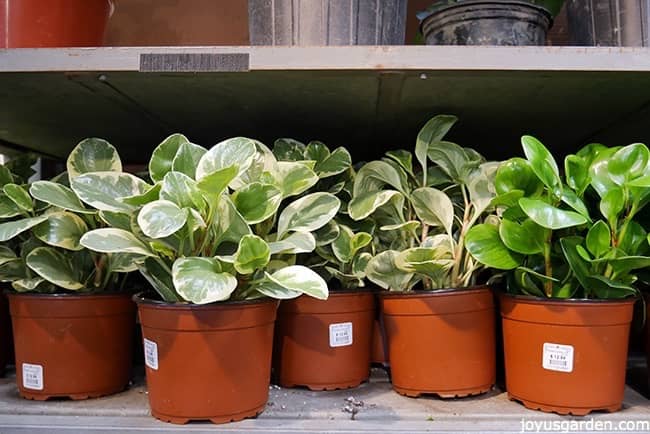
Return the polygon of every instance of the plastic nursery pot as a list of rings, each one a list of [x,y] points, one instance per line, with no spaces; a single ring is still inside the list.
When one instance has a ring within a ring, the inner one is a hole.
[[[528,408],[563,414],[585,415],[594,410],[616,411],[621,408],[624,392],[629,331],[635,299],[605,301],[597,300],[554,300],[501,294],[506,376],[506,388],[510,399],[520,401]]]
[[[385,331],[383,323],[383,318],[381,314],[379,295],[379,290],[374,291],[375,303],[377,307],[373,324],[371,351],[371,363],[383,365],[385,367],[389,364],[388,359],[388,355]]]
[[[0,14],[3,20],[0,26],[0,48],[49,47],[77,47],[98,46],[102,45],[107,22],[113,7],[113,0],[36,0],[0,0]]]
[[[422,394],[435,394],[443,398],[474,395],[489,391],[495,383],[495,314],[492,292],[486,287],[468,289],[407,292],[398,293],[384,292],[380,296],[387,337],[393,388],[400,394],[416,397]]]
[[[224,302],[205,305],[173,304],[150,300],[139,294],[133,297],[138,306],[143,336],[148,394],[152,415],[163,421],[180,424],[195,420],[209,420],[215,423],[223,423],[255,416],[261,413],[268,399],[274,324],[278,301],[269,299],[239,302]]]
[[[283,387],[305,386],[312,390],[329,390],[356,387],[368,379],[370,370],[370,356],[373,322],[375,315],[375,301],[373,292],[360,290],[340,291],[330,291],[328,300],[319,300],[306,296],[301,296],[295,299],[283,301],[280,305],[276,327],[274,370],[278,383]]]
[[[514,46],[541,45],[545,44],[547,32],[552,23],[551,15],[546,9],[527,2],[515,0],[467,0],[440,8],[422,21],[422,31],[427,45],[507,45]]]
[[[67,397],[75,400],[102,396],[125,390],[131,376],[132,340],[135,323],[135,307],[129,294],[87,294],[81,295],[59,294],[24,294],[9,293],[9,299],[14,337],[17,387],[21,396],[28,399],[43,400],[55,397]]]

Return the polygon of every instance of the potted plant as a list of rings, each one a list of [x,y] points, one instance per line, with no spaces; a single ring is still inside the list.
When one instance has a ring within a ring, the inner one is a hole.
[[[527,159],[511,158],[498,169],[495,183],[498,194],[494,201],[500,208],[501,219],[473,227],[466,239],[466,246],[475,259],[490,267],[507,271],[507,292],[501,295],[506,373],[506,387],[510,398],[521,401],[526,407],[565,414],[583,415],[595,410],[617,411],[623,399],[629,328],[636,294],[636,271],[649,265],[647,233],[634,217],[646,204],[650,195],[649,151],[643,143],[609,148],[594,143],[565,158],[565,173],[563,178],[553,157],[540,141],[525,135],[521,141]]]
[[[412,153],[402,150],[389,152],[384,160],[369,162],[359,170],[354,181],[353,197],[348,206],[349,216],[355,220],[372,219],[379,229],[375,235],[377,253],[367,264],[366,273],[369,280],[389,291],[381,294],[381,305],[387,336],[393,387],[397,392],[410,396],[433,393],[443,397],[464,396],[486,392],[495,382],[494,309],[491,291],[485,286],[475,286],[482,266],[465,251],[463,239],[471,227],[487,218],[493,194],[491,186],[497,163],[486,163],[476,151],[442,140],[457,119],[453,116],[440,115],[430,119],[418,134],[415,151],[418,168],[414,167]]]
[[[117,169],[121,164],[113,147],[103,140],[89,139],[81,142],[71,153],[67,163],[68,172],[54,181],[37,181],[30,185],[16,183],[9,177],[6,169],[0,171],[3,193],[0,197],[4,222],[0,225],[1,259],[0,280],[11,283],[14,290],[9,296],[15,347],[16,379],[20,395],[25,398],[40,400],[56,397],[82,399],[110,394],[123,390],[130,380],[132,355],[131,341],[135,322],[135,306],[123,288],[127,272],[135,269],[130,256],[122,253],[98,254],[83,248],[78,241],[88,230],[104,225],[105,215],[83,205],[73,191],[64,184],[68,175],[72,179],[86,171],[109,166]]]
[[[306,180],[313,178],[313,171],[305,164],[279,164],[267,146],[252,139],[237,137],[220,142],[208,150],[190,142],[183,135],[175,134],[166,139],[154,150],[149,163],[149,175],[154,184],[135,189],[120,173],[107,172],[90,173],[73,180],[72,187],[83,200],[103,210],[120,212],[125,217],[113,220],[112,228],[99,229],[86,233],[80,242],[89,249],[109,253],[126,251],[143,257],[136,264],[158,294],[147,293],[136,296],[144,340],[147,383],[152,414],[157,418],[174,423],[208,419],[216,423],[238,420],[262,412],[268,397],[273,331],[278,299],[287,299],[306,294],[324,300],[328,294],[326,282],[309,268],[294,263],[296,252],[308,252],[315,247],[313,233],[327,224],[338,211],[341,202],[331,193],[317,192],[295,199],[284,200],[304,191]]]
[[[342,207],[336,217],[315,234],[315,253],[300,254],[298,260],[316,271],[328,281],[329,295],[328,300],[319,300],[304,296],[281,302],[278,312],[274,361],[274,370],[278,383],[283,387],[305,386],[312,390],[328,390],[355,387],[369,378],[371,340],[375,309],[373,292],[364,289],[365,266],[370,255],[367,250],[372,238],[370,233],[363,231],[343,213],[347,207]],[[314,173],[309,184],[312,190],[328,191],[339,196],[343,203],[350,201],[349,192],[354,174],[350,155],[345,148],[340,147],[332,151],[325,145],[319,142],[311,142],[307,145],[291,139],[279,139],[272,150],[278,158],[280,166],[298,164],[314,167]]]
[[[428,45],[545,45],[547,32],[552,25],[552,18],[561,10],[564,0],[437,0],[426,10],[418,14],[424,39]]]

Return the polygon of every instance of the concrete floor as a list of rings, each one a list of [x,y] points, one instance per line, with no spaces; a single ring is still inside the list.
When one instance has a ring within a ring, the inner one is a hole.
[[[519,404],[508,400],[505,393],[495,390],[485,395],[466,399],[444,400],[432,397],[413,399],[401,396],[393,392],[384,369],[373,369],[372,381],[355,389],[326,392],[313,392],[303,389],[287,389],[271,386],[268,407],[258,418],[224,425],[201,423],[177,426],[157,421],[150,416],[147,401],[147,394],[142,377],[127,391],[110,397],[76,402],[62,400],[43,402],[23,400],[18,396],[12,375],[0,381],[0,433],[97,433],[186,432],[197,433],[234,432],[305,433],[324,432],[342,433],[365,432],[391,433],[450,432],[522,432],[522,420],[535,421],[560,421],[587,420],[593,416],[582,418],[565,417],[528,410]],[[650,401],[629,387],[626,391],[624,410],[613,414],[593,414],[595,420],[618,422],[634,420],[650,421]]]

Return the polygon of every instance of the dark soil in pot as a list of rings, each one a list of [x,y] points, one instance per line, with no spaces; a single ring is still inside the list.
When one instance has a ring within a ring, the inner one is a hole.
[[[384,293],[380,294],[387,336],[393,387],[398,393],[414,397],[424,394],[435,394],[441,397],[460,397],[488,392],[495,383],[495,314],[492,293],[488,287],[460,290],[420,291],[405,293]]]
[[[129,294],[91,294],[78,295],[20,294],[10,293],[9,298],[13,326],[16,366],[16,379],[20,395],[25,398],[39,400],[57,397],[67,397],[75,400],[96,397],[115,393],[125,389],[131,377],[132,359],[132,340],[135,321],[135,307]]]
[[[240,420],[261,413],[268,399],[274,326],[278,301],[269,299],[241,302],[224,302],[205,305],[173,304],[153,301],[139,295],[134,298],[138,305],[144,343],[148,396],[153,416],[164,421],[174,423],[186,423],[192,420],[207,420],[218,423]]]
[[[356,387],[368,379],[370,370],[370,357],[373,323],[375,316],[375,301],[373,292],[360,290],[344,291],[332,290],[327,300],[318,300],[305,296],[290,300],[282,301],[278,313],[274,360],[274,371],[277,382],[283,387],[305,386],[312,390],[329,390]]]

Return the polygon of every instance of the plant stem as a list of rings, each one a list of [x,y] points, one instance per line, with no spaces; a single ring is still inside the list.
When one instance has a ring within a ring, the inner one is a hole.
[[[461,228],[454,253],[454,258],[453,256],[454,263],[451,274],[451,283],[452,287],[462,286],[462,282],[459,281],[459,275],[461,271],[461,264],[463,263],[464,249],[464,239],[469,226],[470,220],[474,220],[470,218],[471,207],[466,190],[464,185],[461,185],[460,188],[462,193],[464,204],[463,218]],[[449,234],[450,240],[454,240],[452,234]]]
[[[543,255],[544,253],[545,271],[545,275],[548,277],[553,277],[553,273],[551,259],[551,246],[552,230],[546,229],[546,241],[544,244]],[[544,283],[544,287],[545,293],[548,298],[551,298],[553,293],[553,282],[547,279]]]

